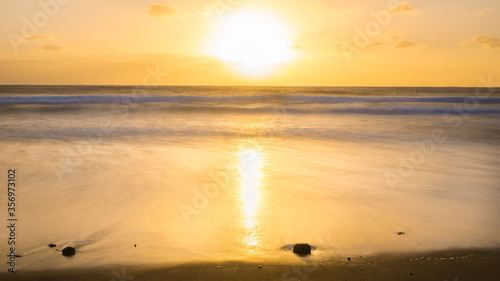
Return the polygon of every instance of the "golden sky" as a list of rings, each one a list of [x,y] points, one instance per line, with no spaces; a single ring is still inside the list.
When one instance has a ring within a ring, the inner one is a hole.
[[[186,85],[294,85],[317,86],[477,86],[479,76],[493,75],[493,80],[500,80],[500,0],[439,0],[366,0],[354,1],[320,0],[171,0],[146,1],[142,0],[28,0],[18,1],[0,0],[1,31],[0,50],[0,84],[116,84],[141,85],[145,84]]]

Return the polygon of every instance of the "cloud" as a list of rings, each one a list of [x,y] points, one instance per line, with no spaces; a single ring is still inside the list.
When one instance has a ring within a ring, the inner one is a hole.
[[[485,14],[490,13],[494,11],[494,9],[490,7],[489,7],[487,8],[486,8],[482,10],[474,11],[472,14],[472,15],[477,16],[483,16]]]
[[[411,49],[420,50],[428,48],[430,44],[424,43],[420,43],[413,41],[408,40],[404,40],[399,32],[393,31],[388,31],[384,36],[365,42],[362,46],[355,41],[338,41],[333,44],[333,49],[339,52],[343,52],[348,51],[358,53],[367,48],[383,46],[392,45],[392,49]]]
[[[474,44],[481,45],[483,49],[489,49],[500,48],[500,40],[491,36],[490,36],[482,34],[475,36],[472,40],[466,41],[461,43],[462,46],[466,46],[472,44]]]
[[[376,41],[371,43],[367,45],[367,47],[378,46],[382,45],[383,43],[384,45],[384,41],[380,40],[378,41]]]
[[[48,34],[34,33],[36,34],[28,35],[24,36],[24,39],[28,41],[38,40],[53,39],[53,36]]]
[[[408,41],[404,40],[396,43],[393,47],[395,49],[400,49],[413,47],[417,46],[417,43],[413,41]]]
[[[170,16],[174,16],[178,14],[178,9],[172,6],[168,5],[162,5],[155,4],[151,5],[148,11],[149,14],[155,17],[160,18],[165,18]]]
[[[393,14],[400,13],[413,13],[417,12],[417,10],[411,6],[411,4],[407,2],[402,2],[402,3],[392,6],[389,10],[389,12]]]
[[[415,48],[418,49],[424,49],[428,48],[429,45],[425,43],[417,44],[419,43],[412,41],[402,40],[398,42],[392,47],[395,49]]]
[[[46,44],[46,45],[41,46],[36,49],[40,50],[49,51],[57,52],[61,52],[63,50],[63,46],[50,44]]]

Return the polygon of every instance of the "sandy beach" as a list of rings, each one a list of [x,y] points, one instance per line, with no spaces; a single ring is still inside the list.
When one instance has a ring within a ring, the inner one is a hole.
[[[470,280],[481,281],[491,281],[500,279],[500,252],[498,248],[491,249],[472,249],[450,250],[435,252],[425,252],[401,254],[382,254],[371,256],[352,256],[350,262],[347,258],[320,262],[315,261],[314,255],[306,258],[296,257],[296,262],[288,264],[269,263],[264,260],[258,260],[251,262],[232,261],[220,262],[190,263],[178,265],[131,266],[98,266],[87,268],[81,268],[75,263],[75,267],[62,270],[53,270],[49,268],[45,270],[33,271],[26,269],[14,273],[0,273],[1,280],[23,280],[27,281],[44,280],[70,280],[74,281],[87,280],[197,280],[281,280],[285,281],[326,280],[358,280],[389,281],[393,280],[458,281]],[[68,259],[62,256],[61,259]]]
[[[351,94],[326,95],[315,88],[211,88],[215,94],[206,96],[203,88],[156,88],[154,94],[125,115],[110,109],[110,102],[130,88],[116,87],[93,87],[94,92],[110,92],[109,96],[87,95],[87,87],[71,87],[77,95],[66,95],[64,87],[21,88],[16,91],[54,91],[46,95],[14,94],[2,98],[0,148],[4,157],[0,158],[0,166],[15,172],[5,176],[4,180],[15,182],[14,191],[0,198],[0,205],[16,202],[15,210],[0,212],[5,224],[16,223],[14,228],[0,230],[0,253],[10,254],[10,238],[15,239],[15,274],[7,272],[11,264],[1,266],[2,280],[133,280],[187,280],[446,280],[496,280],[500,226],[499,154],[498,135],[490,133],[498,128],[497,110],[492,112],[500,100],[493,96],[467,118],[458,129],[444,117],[448,109],[473,89],[448,89],[452,94],[444,95],[441,88],[419,89],[419,97],[394,97],[392,88],[370,89],[343,89]],[[296,242],[313,245],[312,255],[305,259],[295,256],[290,250]],[[76,255],[64,258],[61,250],[74,246]],[[191,91],[181,96],[164,95],[165,90]],[[299,93],[278,96],[267,93],[292,91]],[[386,91],[386,96],[372,96],[373,91]],[[241,95],[219,95],[238,91]],[[301,273],[293,266],[304,267]]]

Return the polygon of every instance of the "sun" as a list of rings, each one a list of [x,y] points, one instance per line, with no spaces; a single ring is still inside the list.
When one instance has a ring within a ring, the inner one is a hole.
[[[280,63],[293,60],[293,46],[290,34],[284,23],[271,15],[263,12],[251,11],[238,11],[224,19],[218,28],[218,32],[212,44],[210,54],[223,61],[236,66],[241,70],[248,73],[263,73]]]

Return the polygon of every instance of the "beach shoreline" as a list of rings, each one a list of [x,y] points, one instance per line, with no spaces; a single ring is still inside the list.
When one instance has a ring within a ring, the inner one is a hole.
[[[343,259],[333,259],[329,261],[316,261],[314,255],[303,258],[297,257],[297,262],[289,264],[279,263],[267,263],[262,259],[251,261],[196,262],[179,265],[146,265],[138,266],[134,265],[122,266],[117,265],[99,266],[92,268],[80,268],[76,267],[58,270],[49,269],[32,271],[24,269],[13,274],[6,270],[0,274],[1,280],[142,280],[295,280],[434,280],[438,281],[467,280],[498,280],[500,276],[500,248],[483,248],[479,249],[454,249],[432,252],[394,253],[387,253],[364,257],[356,256],[347,257]]]
[[[500,115],[498,94],[482,98],[477,107],[466,109],[466,96],[475,97],[474,88],[421,88],[413,95],[394,94],[394,88],[244,88],[213,87],[209,93],[205,88],[136,87],[150,94],[147,99],[133,99],[128,87],[49,86],[1,88],[0,139],[2,155],[0,166],[16,172],[15,193],[0,198],[0,204],[7,207],[8,200],[15,200],[16,209],[2,214],[16,220],[15,228],[0,231],[0,251],[9,262],[0,267],[0,280],[359,280],[500,280],[497,269],[500,240],[499,140]],[[291,252],[296,242],[312,245],[312,255],[307,258],[298,257]],[[14,254],[16,274],[9,273],[10,253]],[[75,256],[65,257],[61,252],[68,247],[75,247]],[[116,98],[134,101],[118,106],[112,103]],[[15,249],[4,239],[15,237]],[[4,174],[3,183],[13,180]]]

